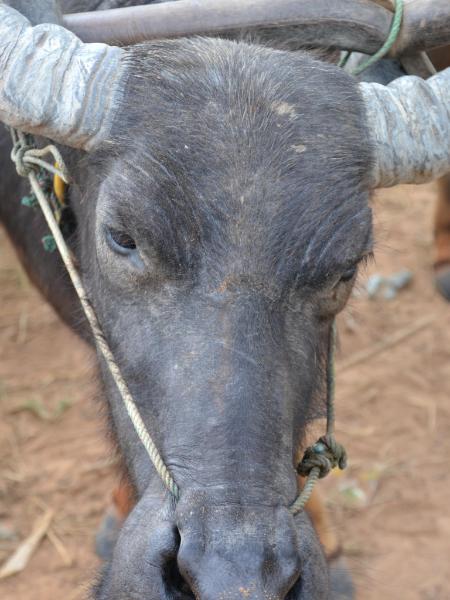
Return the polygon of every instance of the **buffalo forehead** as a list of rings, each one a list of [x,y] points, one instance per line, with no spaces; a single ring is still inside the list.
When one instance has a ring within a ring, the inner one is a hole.
[[[120,143],[120,165],[114,172],[110,188],[115,202],[121,204],[128,195],[127,214],[150,233],[157,228],[163,238],[185,244],[211,241],[216,248],[219,237],[223,247],[248,251],[274,265],[273,257],[286,258],[298,269],[301,263],[307,268],[321,255],[324,262],[322,271],[332,268],[330,260],[345,262],[363,251],[369,239],[370,216],[365,178],[371,159],[362,105],[355,84],[351,78],[334,67],[318,61],[303,53],[288,53],[220,40],[185,40],[143,45],[134,49],[130,61],[133,71],[126,93],[126,105],[116,135]]]

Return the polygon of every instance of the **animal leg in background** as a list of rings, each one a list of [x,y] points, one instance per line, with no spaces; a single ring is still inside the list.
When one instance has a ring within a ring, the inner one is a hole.
[[[97,555],[104,560],[108,560],[112,555],[117,538],[123,523],[135,505],[136,501],[134,489],[126,476],[123,476],[121,482],[114,490],[112,496],[112,500],[105,512],[102,521],[96,534],[95,543],[95,547]]]
[[[341,547],[334,526],[333,528],[332,518],[326,506],[323,496],[316,487],[313,491],[311,496],[305,508],[310,518],[322,544],[327,559],[335,557],[339,554]]]
[[[450,301],[450,174],[438,180],[439,192],[435,211],[434,226],[435,254],[434,262],[435,274],[435,283],[438,290],[446,300]]]

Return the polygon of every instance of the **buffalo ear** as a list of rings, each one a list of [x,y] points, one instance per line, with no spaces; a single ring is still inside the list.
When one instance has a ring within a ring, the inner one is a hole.
[[[103,44],[84,44],[73,34],[62,27],[54,24],[31,25],[28,19],[12,8],[0,2],[0,120],[7,125],[29,133],[45,137],[65,145],[89,151],[98,147],[108,140],[115,115],[120,105],[126,68],[124,50]],[[22,0],[31,4],[41,4],[28,0]],[[48,9],[52,2],[45,0]]]
[[[411,76],[402,77],[386,86],[374,83],[360,83],[359,86],[365,103],[369,129],[373,140],[374,164],[371,180],[371,188],[387,187],[402,183],[421,183],[430,181],[450,172],[450,68],[425,81],[417,77]]]

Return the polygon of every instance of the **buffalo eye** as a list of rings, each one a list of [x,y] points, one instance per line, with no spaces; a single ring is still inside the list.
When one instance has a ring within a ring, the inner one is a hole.
[[[109,229],[107,233],[107,237],[110,245],[112,249],[121,254],[128,254],[136,249],[136,244],[134,240],[130,235],[125,232],[118,230],[113,229]]]
[[[357,271],[357,266],[353,266],[349,268],[341,275],[339,282],[340,283],[347,283],[351,281],[355,276]]]

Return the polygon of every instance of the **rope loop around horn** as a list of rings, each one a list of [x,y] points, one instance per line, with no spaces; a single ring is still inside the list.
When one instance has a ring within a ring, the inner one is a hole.
[[[32,170],[36,170],[35,166],[25,160],[28,152],[33,149],[33,145],[24,142],[24,139],[20,140],[16,134],[11,154],[11,159],[14,163],[16,167],[17,173],[22,177],[28,177],[28,176]]]

